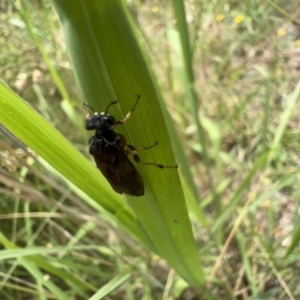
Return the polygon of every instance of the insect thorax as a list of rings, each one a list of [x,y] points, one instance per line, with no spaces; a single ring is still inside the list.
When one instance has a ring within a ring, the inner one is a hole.
[[[116,145],[119,140],[120,139],[118,134],[115,132],[111,130],[107,131],[96,131],[94,138],[99,139],[101,139],[106,143],[110,145]]]

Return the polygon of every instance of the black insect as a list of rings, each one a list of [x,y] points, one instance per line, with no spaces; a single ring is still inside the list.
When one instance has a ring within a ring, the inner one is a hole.
[[[141,161],[137,153],[138,150],[147,150],[156,146],[159,142],[155,142],[153,146],[136,148],[135,146],[127,144],[126,138],[121,134],[114,131],[117,126],[124,123],[130,118],[140,99],[139,94],[133,107],[128,113],[124,119],[118,121],[112,116],[108,114],[108,109],[119,101],[114,101],[109,104],[104,112],[100,113],[95,112],[91,117],[85,109],[86,117],[86,123],[85,128],[88,130],[96,130],[95,134],[89,141],[90,146],[89,151],[93,156],[97,166],[116,192],[121,194],[124,193],[133,196],[140,196],[144,195],[144,183],[140,175],[135,167],[128,157],[129,154],[132,154],[135,162],[146,165],[152,165],[161,168],[177,168],[177,166],[166,166],[151,162],[145,162]],[[85,106],[89,107],[93,110],[87,103],[84,103]]]

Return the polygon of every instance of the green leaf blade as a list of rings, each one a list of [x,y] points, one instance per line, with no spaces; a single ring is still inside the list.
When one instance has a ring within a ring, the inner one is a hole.
[[[117,127],[117,132],[124,134],[128,142],[138,147],[152,145],[154,141],[158,141],[159,145],[151,150],[141,152],[140,157],[142,161],[158,163],[168,165],[176,165],[169,136],[155,87],[146,63],[132,30],[129,17],[122,1],[90,1],[72,1],[72,9],[69,1],[54,1],[56,9],[60,17],[67,47],[78,83],[84,100],[100,111],[104,111],[105,107],[113,100],[118,99],[119,104],[111,108],[110,114],[121,120],[133,106],[136,94],[140,94],[142,98],[130,120],[123,126]],[[193,285],[204,286],[204,277],[195,243],[193,239],[191,227],[177,170],[171,169],[161,170],[151,166],[137,166],[137,167],[145,183],[145,197],[128,197],[130,203],[147,235],[153,242],[158,253],[163,257],[188,281]]]

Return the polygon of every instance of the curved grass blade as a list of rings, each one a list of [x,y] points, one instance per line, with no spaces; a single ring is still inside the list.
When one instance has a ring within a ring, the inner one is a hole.
[[[88,195],[120,221],[132,234],[151,248],[151,244],[136,225],[136,221],[134,215],[120,196],[112,191],[106,180],[102,177],[97,169],[68,141],[52,126],[4,84],[0,80],[0,123],[4,126],[24,143],[47,161],[50,165]]]
[[[140,154],[143,161],[157,162],[167,165],[174,165],[175,161],[167,129],[154,84],[144,58],[131,28],[131,23],[123,2],[118,0],[107,0],[99,1],[93,0],[81,1],[55,0],[54,4],[60,18],[70,58],[80,90],[84,100],[101,111],[113,100],[117,98],[120,103],[109,112],[118,119],[123,118],[132,107],[135,100],[135,95],[139,93],[142,97],[135,112],[125,126],[119,126],[118,130],[126,136],[129,143],[138,146],[145,146],[152,145],[154,141],[159,141],[159,146]],[[146,192],[144,197],[140,198],[129,197],[129,202],[139,219],[141,226],[156,248],[158,254],[167,260],[172,267],[191,284],[197,286],[204,286],[205,279],[193,237],[178,173],[173,169],[166,169],[162,170],[151,166],[137,167],[145,182]]]

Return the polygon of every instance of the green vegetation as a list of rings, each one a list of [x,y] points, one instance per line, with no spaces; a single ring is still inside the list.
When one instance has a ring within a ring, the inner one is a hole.
[[[285,3],[266,1],[170,1],[163,6],[160,1],[135,1],[126,4],[118,0],[87,1],[53,0],[53,6],[47,1],[11,1],[0,4],[1,55],[0,61],[0,122],[2,126],[0,148],[1,167],[0,172],[0,299],[299,299],[297,253],[300,236],[298,228],[299,192],[299,94],[300,25],[295,18],[300,12],[296,0]],[[123,118],[133,105],[137,93],[143,96],[130,120],[118,129],[135,146],[145,146],[159,140],[159,146],[139,154],[143,160],[172,165],[177,161],[180,171],[137,165],[145,182],[146,192],[144,197],[124,197],[115,193],[97,169],[89,154],[87,140],[92,135],[84,130],[83,102],[87,102],[98,111],[103,111],[112,100],[119,99],[119,104],[111,108],[110,113],[118,119]]]

